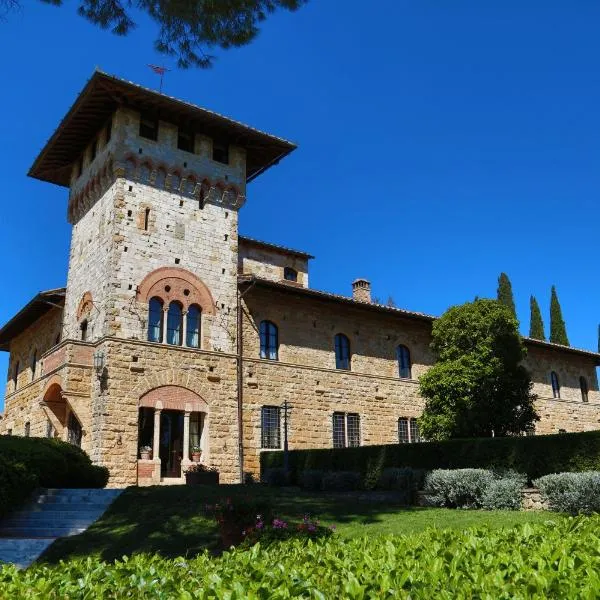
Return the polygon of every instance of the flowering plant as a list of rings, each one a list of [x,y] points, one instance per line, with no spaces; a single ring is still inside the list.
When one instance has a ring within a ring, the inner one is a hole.
[[[218,469],[215,467],[208,466],[204,464],[198,463],[194,463],[186,468],[186,472],[192,472],[190,473],[201,472],[214,472],[218,473]]]

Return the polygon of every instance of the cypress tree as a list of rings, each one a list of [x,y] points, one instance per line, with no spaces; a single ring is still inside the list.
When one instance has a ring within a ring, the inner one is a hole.
[[[501,273],[498,279],[497,300],[502,304],[506,306],[512,311],[513,315],[517,318],[511,283],[508,277],[505,273]]]
[[[544,326],[539,305],[533,294],[530,298],[530,326],[529,337],[534,339],[545,340]]]
[[[565,323],[562,316],[562,312],[556,291],[555,286],[552,286],[551,292],[550,315],[550,342],[567,346],[570,345],[568,340]]]

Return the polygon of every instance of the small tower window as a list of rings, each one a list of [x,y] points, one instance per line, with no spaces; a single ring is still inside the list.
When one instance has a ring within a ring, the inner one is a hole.
[[[581,395],[583,403],[584,402],[588,402],[588,393],[589,391],[587,381],[585,377],[581,376],[579,379]]]
[[[334,342],[336,365],[336,369],[350,370],[350,361],[351,355],[349,338],[345,335],[340,333],[335,335]]]
[[[178,138],[177,145],[178,149],[188,152],[193,153],[194,151],[194,140],[195,136],[193,132],[189,131],[183,130],[179,127],[178,134]]]
[[[274,323],[265,320],[260,323],[260,358],[272,360],[278,360],[278,328]]]
[[[148,341],[155,342],[162,342],[163,322],[163,303],[158,297],[153,297],[149,303],[148,335]]]
[[[32,381],[35,379],[37,362],[37,350],[34,350],[32,355],[31,358],[31,366],[30,364],[31,372],[31,377]]]
[[[200,348],[200,334],[201,312],[200,308],[196,305],[193,305],[189,307],[187,315],[187,334],[186,345],[191,348]]]
[[[86,319],[81,322],[80,327],[80,337],[81,341],[87,341],[88,335],[88,320]]]
[[[16,390],[18,386],[18,377],[20,369],[20,362],[16,361],[14,368],[13,378],[14,386],[14,390]]]
[[[158,137],[158,120],[154,118],[147,115],[141,115],[140,122],[139,135],[144,138],[155,141],[157,141]]]
[[[399,371],[399,377],[403,379],[411,379],[411,360],[409,348],[404,345],[399,345],[397,349],[397,356]]]
[[[553,395],[553,398],[560,398],[560,385],[558,376],[556,372],[552,371],[551,374],[551,383]]]
[[[298,278],[298,272],[294,269],[290,267],[285,267],[284,270],[284,279],[288,281],[297,282]]]
[[[213,155],[212,157],[214,161],[219,162],[225,164],[229,164],[229,147],[227,143],[218,141],[213,141]]]
[[[146,208],[144,214],[144,230],[148,232],[149,226],[150,212],[150,208]]]

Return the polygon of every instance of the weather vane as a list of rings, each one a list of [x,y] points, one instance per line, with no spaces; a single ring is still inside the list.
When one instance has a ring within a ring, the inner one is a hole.
[[[159,92],[162,93],[163,77],[166,71],[167,72],[171,70],[163,66],[159,66],[151,64],[147,64],[152,70],[154,73],[160,75],[160,81]]]

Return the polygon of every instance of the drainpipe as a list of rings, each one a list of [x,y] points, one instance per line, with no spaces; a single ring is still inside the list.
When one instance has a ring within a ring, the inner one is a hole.
[[[237,292],[237,354],[236,358],[237,366],[237,407],[238,429],[238,449],[239,471],[240,483],[244,484],[244,468],[243,423],[243,339],[242,330],[243,324],[242,303],[242,299],[245,294],[252,289],[256,281],[254,277],[251,281],[251,285],[241,292],[238,283]]]

